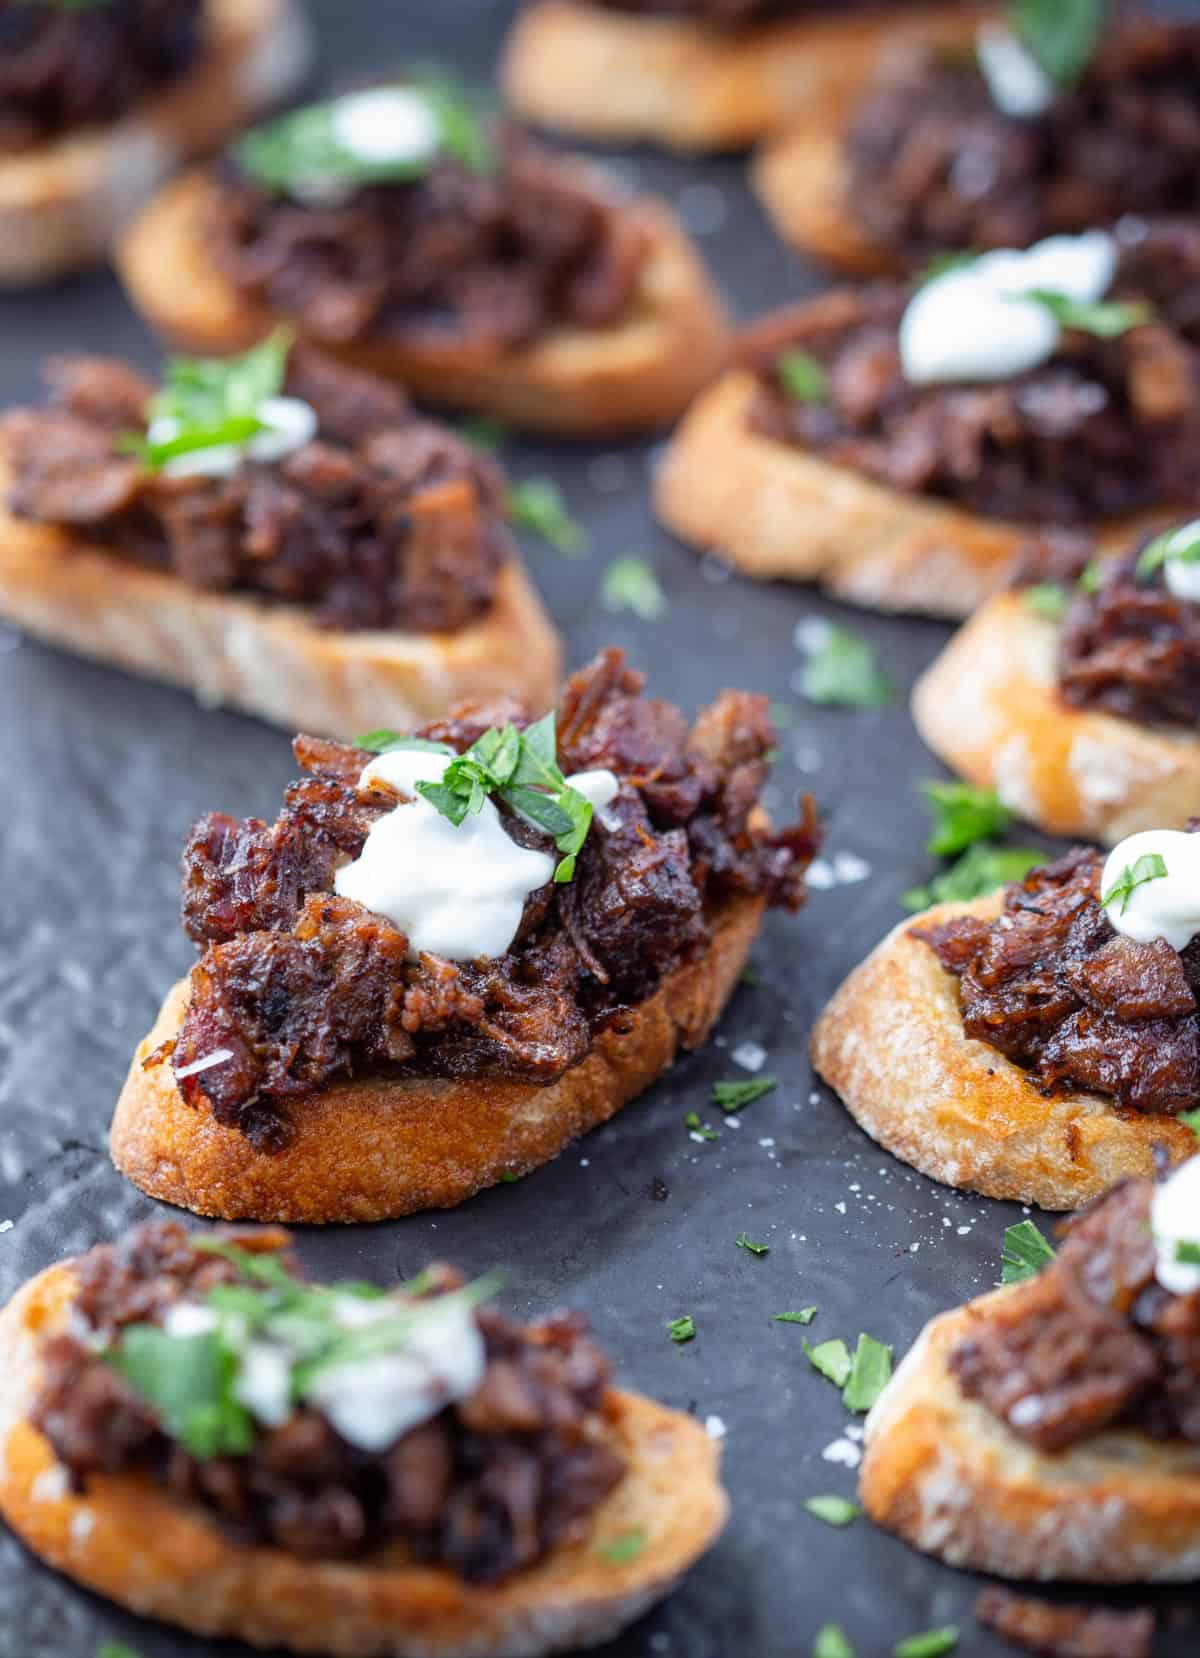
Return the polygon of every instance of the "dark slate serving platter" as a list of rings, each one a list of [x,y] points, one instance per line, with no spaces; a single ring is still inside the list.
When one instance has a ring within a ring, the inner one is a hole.
[[[812,1076],[805,1048],[813,1017],[842,977],[899,917],[898,894],[930,873],[917,781],[938,772],[906,714],[907,689],[949,633],[934,623],[850,615],[797,587],[750,585],[657,531],[646,501],[659,443],[564,445],[530,439],[507,446],[513,476],[553,475],[591,534],[591,556],[571,562],[534,543],[529,558],[577,663],[608,640],[626,645],[659,690],[692,708],[724,685],[749,685],[792,707],[771,802],[778,814],[806,787],[816,795],[827,823],[826,884],[798,919],[771,917],[753,958],[760,985],[740,987],[710,1047],[683,1060],[642,1100],[545,1170],[452,1211],[376,1227],[304,1233],[300,1249],[316,1273],[393,1279],[438,1256],[475,1273],[499,1263],[509,1270],[508,1305],[527,1315],[569,1300],[588,1311],[627,1382],[723,1427],[733,1518],[722,1541],[671,1600],[606,1651],[614,1658],[803,1658],[824,1621],[840,1622],[861,1658],[882,1658],[903,1635],[958,1621],[961,1654],[1011,1651],[976,1629],[969,1610],[979,1582],[918,1556],[863,1521],[830,1530],[800,1508],[807,1495],[853,1492],[853,1472],[822,1454],[848,1427],[837,1392],[808,1366],[798,1327],[771,1322],[773,1312],[816,1303],[813,1340],[868,1332],[904,1351],[927,1318],[994,1283],[1003,1231],[1020,1211],[933,1185],[874,1147]],[[0,1295],[37,1269],[155,1212],[108,1164],[106,1125],[132,1049],[191,952],[177,924],[177,857],[189,822],[208,807],[271,817],[293,769],[284,735],[246,718],[202,710],[186,696],[45,650],[0,628],[0,881]],[[743,318],[822,284],[772,236],[735,160],[692,163],[639,153],[614,158],[622,175],[671,199],[699,241]],[[375,72],[410,53],[487,79],[513,5],[500,0],[443,0],[438,7],[367,0],[314,0],[324,82]],[[237,1654],[138,1621],[56,1579],[0,1530],[0,1658],[92,1658],[104,1638],[129,1641],[145,1658]],[[0,402],[29,398],[42,354],[55,348],[123,352],[151,367],[157,351],[109,275],[98,274],[44,293],[0,301]],[[862,714],[818,710],[799,698],[797,624],[834,615],[872,639],[899,692],[890,708]],[[703,1146],[682,1125],[718,1077],[745,1076],[731,1057],[741,1043],[760,1044],[780,1085]],[[597,591],[607,560],[632,551],[652,559],[671,603],[655,625],[603,612]],[[1185,1595],[1163,1596],[1162,1658],[1198,1650]],[[684,1311],[695,1316],[697,1339],[676,1347],[664,1326]],[[734,1246],[742,1230],[771,1246],[759,1259]]]

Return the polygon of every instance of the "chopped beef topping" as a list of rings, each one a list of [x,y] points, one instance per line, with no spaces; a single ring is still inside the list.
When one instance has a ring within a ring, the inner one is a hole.
[[[295,319],[313,336],[342,343],[383,335],[456,336],[488,351],[524,345],[558,324],[598,330],[620,323],[632,303],[646,249],[644,235],[621,204],[575,168],[507,128],[498,135],[499,166],[484,174],[444,158],[420,179],[365,185],[344,202],[303,203],[267,192],[229,159],[215,171],[219,187],[212,228],[213,248],[229,280],[253,303]]]
[[[192,586],[310,607],[314,623],[338,629],[403,628],[412,631],[455,631],[478,619],[489,608],[510,541],[503,523],[504,483],[495,467],[447,428],[417,416],[400,389],[297,348],[292,354],[285,390],[313,405],[321,422],[319,436],[276,463],[245,461],[228,477],[170,477],[121,452],[121,435],[144,430],[152,386],[122,362],[93,358],[53,360],[48,369],[54,399],[47,408],[17,410],[4,421],[3,433],[11,474],[9,505],[14,516],[66,528],[151,568],[168,570]]]
[[[905,288],[882,285],[855,292],[839,292],[771,319],[750,333],[743,352],[760,385],[749,419],[756,430],[777,441],[798,444],[903,493],[941,498],[988,517],[1021,520],[1042,526],[1087,525],[1107,516],[1200,499],[1192,456],[1200,440],[1200,340],[1189,342],[1160,319],[1108,341],[1068,328],[1053,360],[1015,378],[988,384],[910,386],[902,370],[897,330],[910,296]],[[822,364],[828,384],[828,397],[812,402],[789,396],[777,366],[791,348],[803,350]],[[1133,263],[1126,254],[1113,291],[1118,298],[1141,297],[1147,285],[1125,278]],[[1191,305],[1200,286],[1200,243],[1195,237]]]
[[[0,155],[32,148],[62,133],[115,121],[135,104],[190,69],[202,49],[204,0],[105,0],[105,4],[85,6],[31,4],[26,0],[0,0]]]
[[[591,0],[606,8],[647,17],[672,17],[725,27],[734,27],[770,21],[783,17],[819,9],[819,0]],[[858,0],[849,0],[854,5]]]
[[[1017,1594],[1008,1588],[992,1585],[981,1591],[975,1603],[976,1622],[1042,1658],[1151,1658],[1155,1621],[1154,1613],[1145,1607],[1121,1612],[1099,1607],[1059,1605]]]
[[[114,1244],[96,1246],[78,1262],[79,1296],[67,1331],[42,1338],[42,1386],[31,1417],[81,1490],[96,1473],[130,1471],[146,1474],[180,1500],[201,1505],[239,1544],[276,1546],[302,1556],[357,1558],[390,1542],[402,1541],[421,1561],[447,1567],[471,1582],[495,1582],[528,1565],[579,1533],[582,1522],[621,1480],[625,1466],[604,1427],[610,1368],[579,1315],[564,1312],[536,1325],[520,1326],[489,1307],[475,1313],[486,1351],[486,1371],[476,1392],[408,1432],[380,1454],[349,1445],[317,1409],[300,1405],[279,1428],[258,1427],[248,1454],[197,1459],[165,1433],[153,1408],[95,1350],[132,1324],[160,1323],[171,1306],[240,1279],[236,1263],[192,1249],[187,1233],[174,1223],[153,1221]],[[457,1287],[462,1280],[445,1268],[432,1271],[433,1294]],[[249,1249],[278,1247],[277,1235],[242,1240]]]
[[[372,822],[397,804],[388,790],[359,792],[356,781],[370,754],[301,737],[294,749],[308,776],[288,789],[282,814],[274,825],[212,813],[195,827],[184,855],[183,920],[203,953],[192,974],[189,1007],[172,1055],[183,1095],[270,1149],[286,1135],[286,1106],[339,1077],[367,1072],[508,1077],[548,1085],[586,1056],[597,1033],[654,992],[663,976],[707,948],[714,905],[734,895],[756,896],[793,910],[803,902],[805,870],[820,841],[810,802],[800,823],[776,832],[765,825],[758,803],[774,741],[765,698],[728,690],[689,727],[678,708],[640,695],[644,680],[610,649],[568,682],[558,716],[559,761],[565,773],[610,768],[622,783],[616,800],[594,819],[573,880],[531,894],[514,944],[503,957],[460,964],[427,954],[409,962],[407,938],[391,922],[332,892],[336,867],[358,856]],[[422,733],[464,751],[496,719],[514,717],[515,709],[467,709]],[[549,849],[549,841],[502,807],[506,830],[522,844]],[[229,1058],[195,1072],[188,1068],[219,1051]]]
[[[966,916],[913,930],[934,949],[944,968],[958,978],[965,1035],[987,1043],[1027,1070],[1045,1093],[1088,1091],[1112,1096],[1121,1107],[1154,1113],[1176,1114],[1200,1103],[1200,1020],[1197,1016],[1197,992],[1200,988],[1200,943],[1193,939],[1181,955],[1162,939],[1142,944],[1115,931],[1099,904],[1103,854],[1078,848],[1007,889],[1002,915],[993,922]]]
[[[847,199],[863,227],[913,271],[939,251],[955,248],[1025,247],[1055,232],[1076,232],[1115,223],[1134,207],[1141,218],[1180,216],[1194,220],[1200,212],[1200,25],[1139,16],[1113,26],[1077,89],[1059,92],[1043,115],[1032,118],[1007,117],[993,101],[971,51],[925,53],[900,74],[886,79],[864,99],[847,131]]]
[[[1067,1236],[1054,1262],[1026,1287],[987,1312],[953,1350],[948,1363],[965,1395],[978,1399],[1014,1432],[1044,1452],[1057,1452],[1114,1426],[1135,1428],[1154,1437],[1200,1443],[1200,1294],[1177,1296],[1164,1289],[1155,1279],[1155,1249],[1150,1229],[1151,1181],[1128,1181],[1062,1228]]]

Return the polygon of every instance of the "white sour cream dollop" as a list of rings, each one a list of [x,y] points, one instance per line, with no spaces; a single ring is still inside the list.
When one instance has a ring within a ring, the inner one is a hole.
[[[1200,1265],[1177,1260],[1177,1252],[1179,1243],[1200,1244],[1200,1156],[1193,1156],[1154,1190],[1151,1215],[1151,1225],[1156,1251],[1156,1277],[1163,1287],[1175,1294],[1185,1295],[1200,1291]]]
[[[1038,116],[1048,108],[1056,96],[1056,86],[1023,43],[1008,27],[996,20],[982,23],[978,32],[976,49],[979,66],[993,103],[1004,114],[1015,119],[1028,119]]]
[[[1196,933],[1200,932],[1200,834],[1169,830],[1150,830],[1137,833],[1120,842],[1107,857],[1101,880],[1101,897],[1107,895],[1119,883],[1126,868],[1133,869],[1140,858],[1155,854],[1162,858],[1167,874],[1137,884],[1125,900],[1117,897],[1104,911],[1115,931],[1143,944],[1162,938],[1177,950],[1182,950]]]
[[[998,250],[930,280],[912,296],[899,327],[899,346],[904,376],[914,385],[1010,379],[1040,365],[1053,357],[1061,337],[1061,325],[1044,305],[1023,296],[1035,290],[1048,290],[1084,304],[1097,302],[1107,294],[1116,270],[1118,251],[1115,239],[1103,231],[1091,231],[1078,236],[1054,236],[1024,251]]]
[[[365,164],[422,164],[435,156],[442,142],[441,126],[427,98],[412,87],[381,87],[350,94],[336,100],[330,108],[330,123],[333,137],[341,148]]]
[[[1200,561],[1172,558],[1170,549],[1173,545],[1181,549],[1195,542],[1200,536],[1200,519],[1196,519],[1172,533],[1169,540],[1167,556],[1164,565],[1164,578],[1167,588],[1173,595],[1186,601],[1200,603]]]
[[[243,444],[216,445],[176,456],[165,463],[161,472],[168,477],[206,476],[217,477],[230,475],[247,459],[268,463],[280,460],[316,438],[319,423],[315,410],[304,400],[288,397],[274,397],[264,400],[255,413],[268,427]],[[180,424],[172,417],[159,416],[150,423],[147,436],[152,444],[171,442],[180,433]]]
[[[413,957],[425,951],[459,961],[504,955],[518,931],[527,897],[552,879],[557,860],[538,850],[520,847],[509,836],[491,798],[457,827],[415,791],[418,781],[440,781],[450,757],[427,751],[397,750],[375,757],[360,775],[359,788],[382,782],[413,797],[374,822],[358,859],[335,872],[335,891],[390,920],[408,936]],[[600,810],[614,799],[620,785],[611,772],[593,772],[566,779]]]

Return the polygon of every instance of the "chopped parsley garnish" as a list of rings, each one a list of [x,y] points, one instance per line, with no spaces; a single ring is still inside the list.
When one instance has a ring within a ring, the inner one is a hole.
[[[629,611],[643,621],[652,622],[661,619],[667,608],[667,600],[655,571],[645,559],[630,554],[613,560],[607,568],[601,585],[600,596],[603,607],[610,612]]]
[[[496,451],[509,439],[510,429],[506,422],[496,416],[478,415],[464,420],[459,428],[462,438],[478,450],[488,453]]]
[[[1125,865],[1114,884],[1101,899],[1101,908],[1105,909],[1119,902],[1118,915],[1124,915],[1134,891],[1155,880],[1165,878],[1168,873],[1164,858],[1158,853],[1148,853],[1140,856],[1130,865]]]
[[[635,1528],[598,1546],[596,1553],[611,1565],[618,1565],[626,1563],[636,1558],[643,1552],[648,1540],[647,1534],[643,1528]]]
[[[812,1658],[856,1658],[855,1650],[839,1625],[827,1622],[818,1632],[813,1645]]]
[[[769,1253],[769,1245],[752,1241],[744,1231],[737,1236],[735,1242],[738,1247],[756,1256],[763,1256]]]
[[[1179,1113],[1178,1120],[1191,1129],[1200,1138],[1200,1109]]]
[[[553,837],[562,856],[553,874],[556,884],[573,880],[577,858],[592,824],[593,807],[583,794],[568,785],[557,763],[556,716],[553,710],[522,732],[510,723],[502,728],[491,727],[464,753],[449,762],[440,781],[418,781],[416,791],[457,827],[470,814],[478,812],[489,794],[495,794],[530,825]]]
[[[805,1340],[803,1344],[804,1350],[812,1366],[836,1386],[842,1388],[847,1384],[852,1368],[852,1359],[844,1341],[837,1338],[812,1346]]]
[[[1007,1228],[1004,1235],[1001,1284],[1006,1285],[1022,1282],[1039,1274],[1041,1270],[1055,1259],[1055,1250],[1032,1221],[1026,1219]]]
[[[392,751],[403,750],[430,752],[449,755],[455,751],[446,744],[385,728],[381,728],[351,738],[352,745],[356,748],[379,754]]]
[[[559,486],[550,479],[533,478],[513,485],[508,489],[507,502],[509,515],[514,525],[538,536],[564,556],[577,557],[587,552],[588,534],[581,524],[571,515]]]
[[[718,1132],[704,1125],[696,1111],[692,1110],[685,1115],[684,1125],[690,1133],[706,1141],[714,1141],[720,1137]]]
[[[785,350],[775,361],[775,373],[785,392],[794,400],[807,403],[822,403],[829,399],[829,379],[826,371],[818,359],[808,352],[798,348]]]
[[[880,669],[873,649],[868,642],[847,629],[832,627],[817,648],[810,653],[803,669],[802,684],[803,694],[811,701],[821,705],[860,709],[874,708],[888,703],[894,697],[892,684]]]
[[[860,1333],[851,1368],[843,1393],[843,1402],[847,1409],[856,1413],[866,1413],[873,1406],[892,1375],[892,1348],[865,1334]]]
[[[1136,576],[1140,581],[1147,578],[1168,561],[1186,564],[1200,563],[1200,522],[1164,532],[1150,541],[1139,556],[1136,567]]]
[[[1054,622],[1061,621],[1065,614],[1070,601],[1070,595],[1062,584],[1055,582],[1040,582],[1025,588],[1022,595],[1025,604],[1033,613],[1046,620]]]
[[[1104,566],[1102,560],[1098,558],[1092,558],[1085,567],[1078,578],[1077,585],[1080,591],[1090,595],[1097,593],[1104,584],[1105,576]]]
[[[811,1323],[817,1312],[817,1307],[813,1305],[802,1309],[782,1312],[773,1316],[773,1321],[798,1324],[806,1326]]]
[[[804,1500],[802,1505],[806,1511],[830,1526],[843,1527],[850,1525],[863,1511],[850,1500],[838,1495],[819,1495]]]
[[[954,271],[964,269],[976,263],[979,255],[971,250],[954,250],[940,253],[934,256],[916,278],[916,287],[924,287]]]
[[[136,1650],[124,1643],[111,1641],[104,1641],[97,1650],[96,1658],[140,1658],[140,1654]]]
[[[690,1341],[697,1335],[694,1320],[691,1315],[683,1315],[670,1321],[667,1325],[671,1340],[676,1343],[685,1343]]]
[[[145,434],[125,433],[117,440],[120,452],[137,455],[147,467],[158,469],[175,457],[215,447],[243,445],[270,427],[260,414],[263,403],[281,393],[294,334],[283,326],[243,355],[228,359],[204,359],[179,356],[168,360],[164,384],[149,406],[150,422],[170,421],[176,429],[171,437],[153,441]]]
[[[1009,15],[1014,32],[1048,77],[1060,88],[1068,89],[1075,86],[1086,70],[1097,50],[1106,21],[1107,0],[1010,0]]]
[[[1176,1263],[1200,1266],[1200,1242],[1189,1240],[1182,1240],[1177,1242],[1175,1253]]]
[[[900,1641],[893,1649],[893,1658],[939,1658],[955,1649],[959,1640],[959,1628],[953,1624],[915,1634]]]
[[[939,856],[953,856],[977,842],[1001,835],[1012,821],[1013,814],[1001,801],[995,790],[980,788],[961,782],[926,781],[920,785],[932,812],[934,825],[926,847],[930,853]]]
[[[772,1091],[778,1084],[773,1076],[741,1080],[725,1080],[713,1084],[712,1095],[714,1101],[726,1114],[735,1114]]]
[[[254,1442],[254,1425],[246,1408],[236,1400],[233,1389],[237,1368],[237,1354],[219,1330],[185,1337],[173,1336],[152,1324],[127,1327],[116,1346],[105,1355],[107,1363],[144,1399],[153,1406],[167,1434],[198,1460],[247,1454]]]
[[[1022,879],[1032,868],[1044,861],[1044,854],[1032,849],[997,846],[980,842],[971,847],[948,869],[935,876],[926,886],[910,889],[901,896],[902,907],[912,911],[922,910],[936,903],[969,900],[985,895],[1010,882]]]
[[[1114,339],[1152,320],[1153,308],[1144,302],[1129,303],[1100,301],[1096,302],[1083,302],[1052,290],[1034,289],[1021,296],[1038,304],[1048,311],[1062,327],[1084,332],[1101,339]]]

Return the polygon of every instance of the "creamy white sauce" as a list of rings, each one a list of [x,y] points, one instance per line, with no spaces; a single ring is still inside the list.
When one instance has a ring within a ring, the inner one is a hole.
[[[1176,530],[1170,537],[1167,556],[1164,566],[1164,580],[1169,591],[1176,597],[1192,602],[1200,603],[1200,561],[1192,560],[1173,559],[1170,554],[1170,548],[1175,545],[1181,549],[1200,538],[1200,518]]]
[[[293,1409],[291,1381],[292,1356],[288,1349],[275,1343],[255,1340],[248,1343],[241,1355],[233,1390],[236,1398],[258,1422],[268,1427],[279,1427],[287,1420]]]
[[[1116,932],[1142,943],[1164,938],[1175,950],[1182,950],[1200,929],[1200,834],[1169,830],[1150,830],[1137,833],[1120,842],[1107,857],[1102,876],[1101,897],[1107,895],[1120,880],[1124,869],[1133,867],[1141,857],[1158,853],[1168,873],[1138,885],[1129,895],[1122,913],[1122,900],[1118,899],[1106,907],[1105,914]]]
[[[218,1327],[219,1321],[215,1312],[209,1308],[187,1301],[172,1303],[163,1317],[163,1328],[168,1335],[177,1339],[185,1339],[210,1333]]]
[[[428,951],[458,962],[503,955],[517,934],[527,897],[552,879],[557,860],[538,850],[520,847],[509,837],[491,798],[457,827],[415,792],[417,781],[439,782],[451,757],[425,751],[397,750],[373,758],[360,776],[360,789],[381,782],[412,796],[372,825],[359,858],[335,872],[335,891],[390,920],[408,936],[412,956]],[[611,803],[620,785],[611,773],[591,772],[566,780],[599,807]]]
[[[161,471],[168,477],[206,476],[218,477],[231,475],[247,459],[268,463],[280,460],[314,439],[318,430],[318,416],[306,401],[288,397],[275,397],[264,400],[255,413],[268,427],[242,444],[217,445],[179,455],[166,462]],[[161,416],[150,422],[147,439],[153,444],[170,442],[180,434],[180,423],[173,417]]]
[[[993,102],[1003,114],[1018,119],[1027,119],[1042,114],[1056,97],[1056,86],[1018,37],[1003,23],[989,20],[980,26],[977,37],[977,60]]]
[[[1096,231],[1077,236],[1053,236],[1024,252],[1003,250],[981,256],[968,265],[950,270],[919,288],[907,306],[899,328],[900,356],[906,380],[915,385],[1009,379],[1040,365],[1053,357],[1061,337],[1061,326],[1046,307],[1023,296],[1034,290],[1049,290],[1085,304],[1102,299],[1113,282],[1118,254],[1116,242],[1107,233]]]
[[[348,95],[335,101],[330,110],[331,129],[336,142],[348,153],[366,164],[408,163],[419,164],[432,158],[438,152],[442,137],[440,124],[427,99],[418,90],[402,87],[382,87]]]
[[[1178,1244],[1184,1242],[1200,1245],[1200,1155],[1184,1163],[1155,1190],[1152,1203],[1151,1225],[1156,1251],[1156,1276],[1162,1286],[1173,1293],[1186,1296],[1200,1290],[1200,1266],[1176,1259]]]

